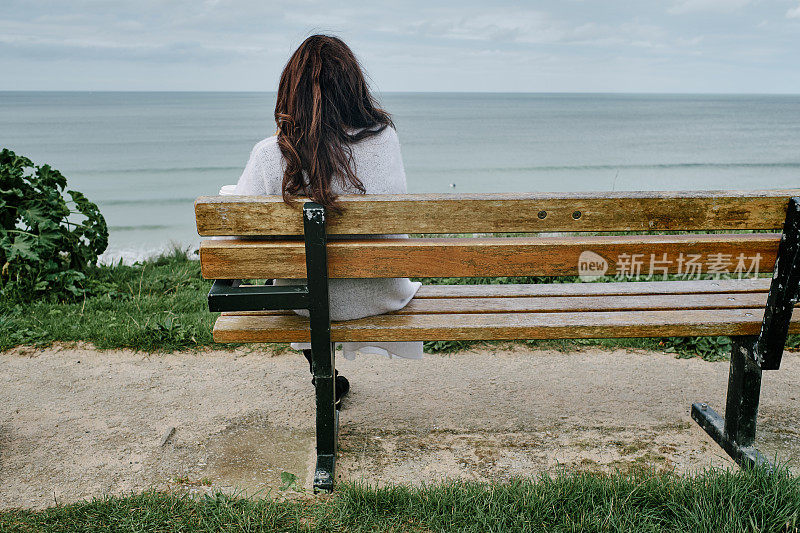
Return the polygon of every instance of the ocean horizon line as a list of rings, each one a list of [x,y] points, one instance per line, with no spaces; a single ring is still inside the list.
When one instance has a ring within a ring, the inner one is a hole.
[[[590,95],[601,96],[605,95],[634,96],[638,95],[649,96],[800,96],[800,92],[795,93],[779,92],[670,92],[648,91],[437,91],[373,90],[377,95],[433,95],[437,94],[446,95],[450,94],[463,95],[575,95],[579,96]],[[173,89],[58,89],[54,90],[46,89],[0,89],[0,93],[7,94],[33,93],[44,94],[85,93],[136,94],[269,94],[276,94],[275,90],[266,91],[258,90],[195,90]]]

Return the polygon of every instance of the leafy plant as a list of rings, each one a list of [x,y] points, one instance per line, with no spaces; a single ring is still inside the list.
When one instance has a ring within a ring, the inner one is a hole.
[[[61,173],[47,165],[35,166],[29,158],[19,156],[7,149],[0,151],[0,295],[10,300],[24,301],[46,296],[59,300],[72,299],[83,294],[93,282],[86,274],[96,264],[98,256],[106,249],[108,242],[108,230],[106,222],[96,206],[78,191],[67,190],[68,200],[63,193],[68,181]]]
[[[699,356],[706,361],[716,361],[723,360],[728,358],[731,350],[731,340],[729,337],[720,336],[716,337],[672,337],[663,339],[663,343],[666,347],[665,352],[674,353],[680,358],[690,358],[695,356]]]
[[[477,341],[424,341],[424,351],[427,353],[451,353],[467,349],[479,343]]]
[[[789,335],[788,339],[787,340],[787,347],[790,349],[795,350],[800,349],[800,335]]]
[[[196,324],[185,324],[181,322],[180,318],[171,314],[162,321],[148,324],[145,329],[145,333],[152,341],[155,347],[160,344],[175,343],[182,345],[193,345],[197,344],[197,340],[200,336],[200,331]]]
[[[279,490],[284,491],[291,489],[298,489],[296,484],[297,480],[297,476],[294,474],[289,472],[283,471],[281,474],[281,481],[282,483]]]

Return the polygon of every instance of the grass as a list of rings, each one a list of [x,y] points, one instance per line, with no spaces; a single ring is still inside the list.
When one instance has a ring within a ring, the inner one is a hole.
[[[0,301],[0,352],[21,345],[43,347],[57,342],[70,343],[89,343],[100,349],[125,348],[150,352],[167,352],[208,347],[224,348],[234,346],[214,344],[211,332],[216,315],[208,312],[206,296],[211,284],[200,277],[199,263],[185,251],[178,249],[155,259],[132,265],[100,266],[91,274],[104,289],[102,293],[69,303],[47,301],[27,302]],[[704,338],[624,339],[570,340],[541,341],[537,340],[519,341],[534,347],[567,350],[590,346],[671,351],[682,357],[699,355],[708,360],[724,359],[729,349],[729,339],[722,337]],[[546,283],[575,281],[576,278],[525,277],[521,278],[451,278],[423,279],[428,284]],[[427,352],[452,352],[487,343],[456,341],[427,342],[425,346]],[[800,337],[794,336],[789,343],[790,347],[800,347]],[[508,343],[488,343],[502,346]]]
[[[0,350],[6,350],[19,345],[45,346],[57,342],[88,342],[99,348],[129,348],[146,351],[169,351],[213,345],[211,330],[215,316],[208,312],[206,296],[211,284],[200,277],[199,262],[190,259],[185,251],[177,250],[153,260],[129,266],[121,265],[99,267],[92,275],[100,278],[107,289],[105,293],[69,303],[42,301],[30,303],[0,303]]]
[[[437,532],[442,531],[484,532],[527,531],[735,532],[756,531],[796,533],[800,530],[800,479],[783,470],[770,475],[760,470],[734,472],[709,469],[692,477],[644,471],[626,474],[569,473],[490,484],[451,482],[418,487],[392,485],[379,488],[355,484],[342,484],[331,497],[289,499],[277,498],[249,499],[217,494],[197,498],[169,493],[150,492],[124,497],[110,497],[38,511],[16,510],[0,512],[0,530],[18,532],[48,531],[191,532],[321,531],[336,532],[391,531]]]
[[[0,531],[523,531],[745,531],[800,532],[800,480],[783,470],[771,476],[759,471],[732,472],[712,470],[684,478],[673,474],[640,471],[606,475],[595,472],[571,473],[490,484],[456,482],[417,487],[395,485],[379,488],[344,483],[331,498],[248,499],[218,494],[196,498],[178,494],[150,492],[122,497],[110,497],[38,511],[14,510],[0,512]],[[45,346],[57,342],[88,342],[99,348],[123,348],[163,352],[212,346],[211,329],[215,316],[207,311],[206,296],[210,283],[200,278],[198,262],[180,250],[137,265],[101,267],[94,273],[108,288],[104,293],[68,303],[42,301],[30,303],[0,302],[0,351],[21,345]],[[521,341],[533,346],[570,350],[586,345],[667,350],[686,355],[698,353],[717,358],[724,347],[721,339],[618,339],[565,341]],[[553,282],[545,278],[425,280],[429,283],[470,283]],[[452,351],[469,347],[469,343],[426,343],[427,351]],[[793,337],[790,345],[798,346],[798,337]]]

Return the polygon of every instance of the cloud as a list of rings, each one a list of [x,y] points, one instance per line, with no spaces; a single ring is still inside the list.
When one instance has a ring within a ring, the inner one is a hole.
[[[213,45],[190,41],[161,44],[133,43],[121,43],[87,39],[70,39],[56,40],[44,38],[7,36],[0,38],[0,52],[19,58],[46,60],[64,59],[69,60],[140,61],[154,63],[175,63],[192,62],[205,63],[209,62],[224,63],[255,56],[264,51],[258,47]]]
[[[560,40],[564,31],[543,13],[531,10],[492,9],[494,10],[465,10],[456,16],[451,12],[442,11],[437,16],[403,22],[394,21],[392,25],[384,25],[380,30],[428,38],[439,38],[463,40],[504,42],[514,42],[522,40],[537,42],[552,42]]]
[[[667,32],[659,26],[632,21],[613,24],[605,24],[592,21],[573,21],[555,17],[545,12],[521,9],[481,9],[465,10],[457,16],[443,13],[438,16],[376,27],[378,31],[431,40],[485,42],[489,46],[532,45],[567,45],[661,47],[668,36]]]
[[[488,7],[486,0],[452,0],[438,3],[427,0],[352,0],[333,4],[319,0],[138,0],[134,2],[110,2],[106,0],[0,0],[0,72],[0,88],[19,88],[21,79],[31,88],[247,89],[272,88],[289,54],[309,33],[334,32],[348,42],[373,76],[376,87],[385,90],[681,90],[753,91],[758,81],[767,91],[800,92],[800,60],[795,52],[799,41],[795,26],[800,18],[800,0],[612,0],[598,3],[585,0],[543,0],[529,3],[499,0]]]
[[[727,13],[735,11],[750,4],[753,0],[679,0],[668,12],[672,14],[683,14],[701,12],[710,12]]]

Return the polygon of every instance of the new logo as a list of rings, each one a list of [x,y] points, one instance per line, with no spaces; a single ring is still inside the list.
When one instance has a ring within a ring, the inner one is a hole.
[[[579,277],[583,282],[593,281],[598,277],[605,275],[608,269],[608,261],[600,255],[594,252],[586,250],[579,255],[578,268]]]

